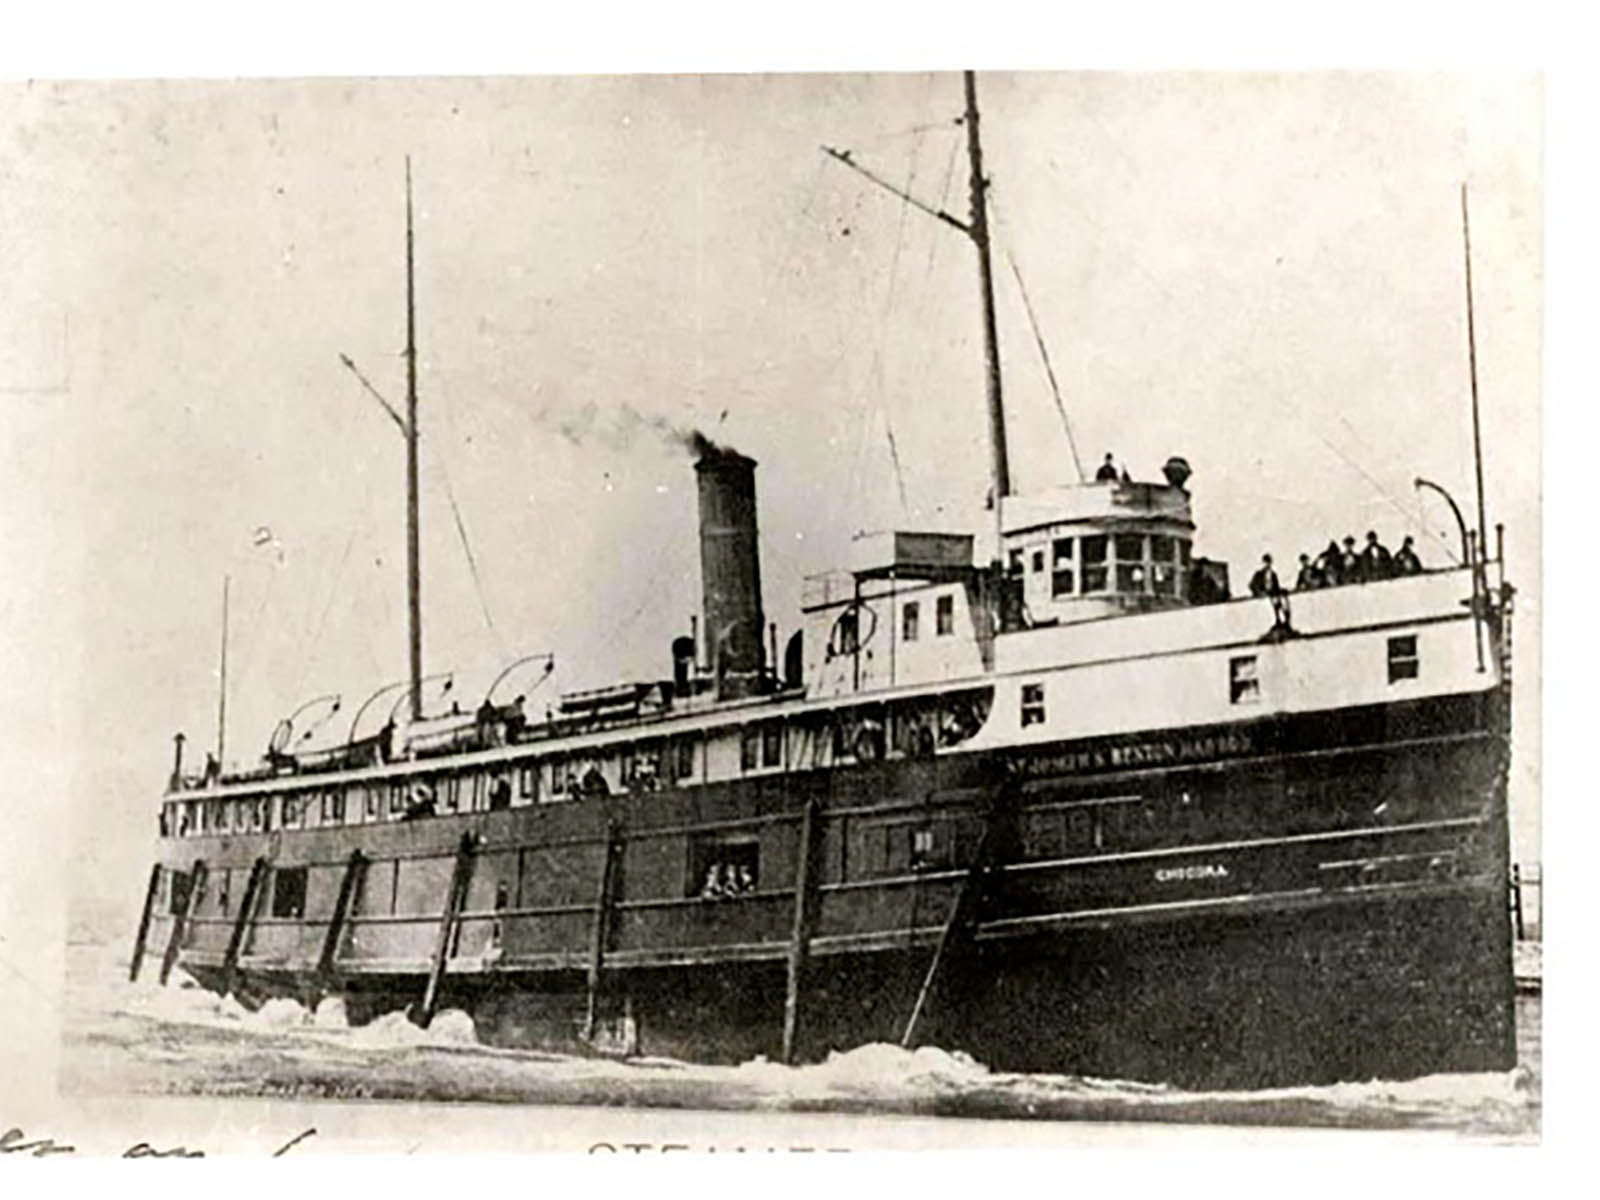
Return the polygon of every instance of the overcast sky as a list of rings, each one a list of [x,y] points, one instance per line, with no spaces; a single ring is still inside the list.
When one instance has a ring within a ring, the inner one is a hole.
[[[402,438],[338,360],[346,352],[393,403],[404,398],[404,156],[412,155],[416,206],[426,670],[455,669],[465,702],[517,653],[555,651],[555,690],[668,673],[668,644],[699,607],[692,465],[651,424],[693,425],[757,458],[766,607],[784,637],[795,627],[800,576],[843,563],[852,532],[887,527],[982,529],[987,457],[975,258],[966,240],[820,154],[825,142],[961,217],[966,211],[958,74],[8,85],[0,148],[0,390],[10,504],[3,552],[24,581],[10,681],[29,695],[9,734],[29,776],[74,797],[90,820],[73,857],[101,894],[137,899],[175,729],[188,732],[193,762],[215,738],[220,586],[232,576],[228,758],[255,758],[277,718],[319,693],[341,693],[348,708],[405,673]],[[978,81],[996,227],[1000,330],[1016,491],[1070,482],[1076,474],[1011,268],[1025,280],[1085,465],[1112,451],[1143,479],[1174,453],[1191,462],[1198,552],[1232,561],[1236,587],[1263,549],[1282,559],[1374,527],[1392,547],[1412,532],[1430,565],[1447,561],[1456,541],[1448,509],[1412,489],[1419,474],[1474,502],[1459,187],[1469,185],[1489,521],[1504,521],[1518,608],[1516,849],[1536,858],[1541,260],[1541,95],[1532,77],[1419,74],[994,74]]]

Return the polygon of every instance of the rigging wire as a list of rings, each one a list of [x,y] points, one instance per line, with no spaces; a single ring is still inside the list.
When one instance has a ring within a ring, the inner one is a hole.
[[[498,630],[493,618],[482,577],[473,551],[461,511],[455,495],[447,461],[441,445],[434,441],[429,447],[430,456],[439,469],[444,482],[446,496],[474,585],[476,595],[485,624],[502,658],[508,657],[508,649]],[[444,402],[445,425],[454,432],[454,407],[447,390],[441,389]]]
[[[1060,390],[1039,323],[1013,252],[1008,245],[1006,249],[1007,259],[1017,283],[1019,291],[1042,362],[1056,408],[1060,417],[1080,483],[1086,482],[1086,476]]]

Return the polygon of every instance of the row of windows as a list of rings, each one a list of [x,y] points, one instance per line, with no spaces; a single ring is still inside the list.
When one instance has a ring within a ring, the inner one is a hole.
[[[1190,562],[1190,541],[1168,535],[1109,534],[1053,538],[1049,548],[1050,586],[1052,598],[1111,592],[1113,578],[1116,592],[1174,597],[1181,594],[1181,574]],[[1046,548],[1011,548],[1007,566],[1013,575],[1022,575],[1027,567],[1036,575],[1046,571]]]
[[[952,635],[954,631],[954,598],[950,595],[941,595],[936,598],[935,611],[935,635],[940,637]],[[907,601],[902,608],[901,637],[904,642],[913,642],[919,639],[921,627],[920,620],[920,603],[916,601]]]
[[[161,836],[190,836],[365,823],[469,812],[490,812],[523,805],[560,802],[593,795],[650,792],[706,780],[708,770],[716,776],[786,769],[800,764],[815,767],[847,760],[876,760],[888,754],[923,755],[960,743],[977,732],[988,712],[988,692],[981,697],[963,694],[834,712],[805,722],[771,719],[728,730],[708,768],[708,741],[699,733],[652,739],[582,754],[549,755],[539,761],[480,770],[438,771],[398,780],[300,790],[276,796],[167,802],[160,814]],[[739,766],[731,766],[736,745]]]

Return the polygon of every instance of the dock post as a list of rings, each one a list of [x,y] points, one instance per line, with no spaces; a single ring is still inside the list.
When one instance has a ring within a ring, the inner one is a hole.
[[[149,930],[159,889],[162,869],[159,863],[152,866],[147,887],[147,891],[138,926],[130,960],[129,981],[134,983],[137,979],[144,954]]]
[[[189,879],[188,888],[181,911],[173,917],[171,930],[163,960],[159,980],[161,984],[165,985],[175,964],[187,930],[188,922],[195,908],[207,878],[207,868],[204,861],[197,859]]]
[[[1511,905],[1514,918],[1515,936],[1518,941],[1525,940],[1524,913],[1520,864],[1513,862],[1510,871]]]
[[[221,984],[221,991],[224,996],[232,991],[238,963],[243,951],[245,941],[254,923],[269,865],[266,856],[260,856],[254,861],[226,949]]]
[[[608,823],[606,842],[593,919],[589,967],[588,965],[584,1037],[587,1042],[594,1037],[597,1015],[598,998],[606,947],[609,938],[616,877],[622,842],[620,829],[616,821]]]
[[[996,860],[1000,838],[999,823],[1010,813],[1013,797],[1008,786],[991,805],[973,861],[953,903],[901,1039],[901,1048],[912,1049],[919,1022],[926,1010],[939,976],[947,960],[955,951],[960,940],[969,934],[974,923],[973,910],[980,897]]]
[[[807,800],[801,822],[796,873],[793,925],[788,959],[787,980],[783,1027],[782,1060],[786,1065],[794,1063],[800,1016],[800,993],[808,954],[815,904],[818,849],[816,844],[820,823],[818,819],[819,803],[814,794]]]
[[[317,971],[319,981],[325,989],[332,983],[339,946],[368,861],[363,852],[356,848],[349,856],[332,916],[327,929]]]
[[[464,833],[458,848],[451,880],[440,921],[434,956],[423,998],[412,1014],[414,1022],[426,1029],[435,1014],[443,979],[449,958],[452,937],[467,895],[477,848],[477,838],[471,831]]]

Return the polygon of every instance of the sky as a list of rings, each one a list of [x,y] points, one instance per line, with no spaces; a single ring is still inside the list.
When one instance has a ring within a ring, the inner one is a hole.
[[[221,588],[229,578],[227,758],[255,759],[277,720],[314,696],[340,694],[346,713],[405,673],[403,440],[341,361],[346,353],[392,404],[404,399],[404,162],[411,157],[415,205],[426,671],[452,671],[465,702],[519,654],[554,651],[557,674],[535,694],[670,673],[669,643],[699,607],[692,463],[657,427],[697,428],[757,459],[765,604],[783,639],[796,626],[801,576],[844,564],[853,532],[887,527],[982,530],[988,465],[976,260],[966,240],[821,153],[830,144],[934,205],[966,213],[958,74],[851,74],[0,84],[0,443],[11,499],[0,532],[11,569],[8,746],[19,779],[74,800],[71,864],[92,904],[136,904],[176,730],[196,762],[216,739]],[[997,302],[1014,486],[1022,492],[1075,480],[1073,457],[1016,281],[1023,279],[1085,467],[1111,451],[1142,479],[1175,453],[1191,462],[1198,552],[1231,561],[1237,585],[1263,550],[1282,560],[1372,527],[1393,547],[1412,532],[1430,566],[1448,562],[1457,539],[1447,508],[1412,487],[1419,475],[1443,484],[1471,514],[1474,492],[1460,186],[1468,186],[1487,516],[1506,525],[1507,574],[1518,586],[1513,842],[1518,858],[1538,859],[1543,94],[1536,76],[1507,73],[983,73],[978,84],[996,243]]]

